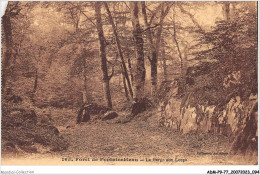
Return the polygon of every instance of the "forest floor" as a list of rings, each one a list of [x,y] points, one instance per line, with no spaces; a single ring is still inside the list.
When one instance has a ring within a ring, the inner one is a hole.
[[[125,123],[119,123],[120,117],[112,120],[104,121],[94,121],[71,126],[67,128],[64,126],[57,126],[64,138],[69,141],[70,146],[67,150],[60,152],[46,152],[29,154],[25,153],[22,157],[18,155],[2,159],[2,164],[19,164],[23,165],[27,164],[58,165],[99,165],[103,164],[110,165],[167,165],[175,164],[180,165],[213,165],[256,164],[252,161],[242,161],[241,157],[234,156],[230,155],[227,151],[229,147],[229,138],[219,135],[213,135],[209,133],[199,135],[194,133],[190,134],[181,134],[169,128],[159,126],[158,121],[156,117],[135,118],[129,122]]]

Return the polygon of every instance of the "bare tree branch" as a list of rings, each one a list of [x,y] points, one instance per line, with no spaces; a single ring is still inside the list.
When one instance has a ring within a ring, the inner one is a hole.
[[[189,12],[185,10],[181,4],[177,3],[178,6],[182,13],[183,13],[189,16],[194,24],[198,27],[197,28],[203,32],[204,32],[204,31],[197,21],[194,17],[194,15],[193,15]]]
[[[79,8],[77,7],[79,6],[75,6],[72,2],[68,1],[70,4],[77,8],[78,8],[78,9],[80,12],[81,13],[95,26],[97,25],[83,12],[85,11],[83,11]]]

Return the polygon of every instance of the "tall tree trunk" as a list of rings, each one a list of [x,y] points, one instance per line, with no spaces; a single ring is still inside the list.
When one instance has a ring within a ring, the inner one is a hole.
[[[85,48],[83,48],[82,60],[83,62],[83,72],[84,84],[83,99],[83,104],[85,104],[89,103],[88,95],[87,86],[87,79],[86,64],[86,59],[87,53],[85,52],[87,52]]]
[[[35,76],[34,83],[33,92],[31,98],[31,100],[34,104],[35,100],[35,96],[38,86],[38,69],[36,68],[35,72]]]
[[[122,72],[123,79],[123,83],[125,94],[125,96],[128,102],[130,100],[127,87],[126,83],[126,79],[123,71]],[[123,68],[122,67],[122,69],[123,69]]]
[[[179,55],[180,65],[180,74],[184,73],[183,72],[183,59],[180,49],[179,44],[177,39],[176,28],[175,18],[174,9],[173,12],[173,39],[175,43],[177,49],[178,57]]]
[[[35,74],[35,78],[34,85],[33,94],[35,94],[37,90],[38,84],[38,69],[36,68]]]
[[[2,18],[2,27],[4,36],[5,46],[5,51],[4,56],[2,62],[2,91],[3,95],[6,87],[6,84],[8,77],[11,73],[11,72],[9,69],[11,65],[12,54],[13,46],[12,31],[11,18],[15,17],[17,14],[18,16],[21,9],[20,7],[19,9],[19,2],[14,1],[12,2],[8,2],[5,12],[5,13]]]
[[[133,93],[132,88],[128,74],[127,70],[123,56],[123,55],[120,42],[118,35],[117,30],[115,25],[110,11],[108,6],[106,2],[103,2],[104,4],[109,17],[110,24],[112,25],[114,35],[116,40],[117,48],[119,55],[121,59],[121,60],[123,71],[124,76],[127,82],[128,87],[130,95],[131,95],[131,98],[133,98]]]
[[[163,69],[164,81],[167,81],[168,80],[167,73],[167,65],[165,51],[165,44],[163,38],[161,42],[162,44],[162,50],[161,54],[162,52],[163,65]]]
[[[151,65],[152,88],[153,95],[154,97],[156,90],[157,92],[157,76],[158,58],[159,49],[160,47],[161,37],[163,26],[163,22],[165,17],[168,13],[171,6],[169,4],[164,10],[165,4],[165,2],[162,2],[161,7],[161,11],[159,25],[158,31],[157,31],[155,39],[155,51],[153,51],[152,56],[152,62],[154,62]]]
[[[183,93],[185,91],[186,77],[186,65],[184,68],[184,58],[186,61],[186,56],[185,54],[185,59],[182,55],[179,44],[177,37],[176,25],[175,18],[175,14],[174,14],[175,12],[173,8],[173,40],[175,44],[177,49],[177,53],[179,58],[180,63],[180,67],[179,84],[180,84],[179,93]]]
[[[158,66],[157,52],[152,52],[152,57],[150,61],[151,65],[151,83],[152,87],[151,92],[153,97],[155,95],[157,88],[157,64]]]
[[[126,52],[127,62],[128,67],[130,76],[130,81],[133,88],[133,78],[134,80],[133,76],[133,72],[132,67],[131,58],[128,52]],[[126,27],[126,20],[124,20],[123,25],[125,29]],[[127,18],[125,14],[124,16],[126,18]],[[127,37],[126,35],[125,37]]]
[[[132,65],[131,60],[129,55],[128,58],[128,62],[127,60],[128,64],[128,68],[130,73],[131,82],[133,86],[133,79],[134,81],[133,74]]]
[[[2,18],[2,23],[3,31],[5,42],[5,48],[6,48],[2,62],[2,91],[4,92],[6,86],[6,82],[8,78],[10,72],[9,69],[10,64],[12,55],[12,31],[11,20],[9,15],[6,11],[6,13]]]
[[[103,32],[103,28],[101,16],[101,3],[103,3],[98,1],[95,3],[95,7],[96,25],[98,33],[100,48],[100,49],[101,67],[103,75],[103,84],[105,95],[104,93],[105,97],[106,103],[109,108],[112,108],[112,103],[109,84],[110,77],[108,76],[107,65],[106,50],[104,33]]]
[[[145,1],[143,1],[141,2],[142,8],[142,12],[144,20],[145,27],[149,45],[150,56],[148,57],[150,62],[151,68],[151,95],[153,96],[157,88],[157,54],[155,46],[153,42],[153,37],[151,32],[150,25],[149,26],[148,21],[146,11]]]
[[[147,34],[149,46],[150,54],[149,59],[151,66],[151,92],[152,96],[154,96],[157,89],[157,74],[158,60],[158,56],[160,45],[162,29],[163,22],[165,17],[168,13],[170,8],[170,4],[165,10],[164,7],[164,2],[162,2],[160,6],[161,10],[159,23],[158,25],[159,27],[155,36],[152,36],[151,27],[149,23],[147,18],[145,2],[143,0],[141,3],[142,8],[142,12],[146,29],[145,29]],[[153,38],[155,38],[155,41],[153,41]]]
[[[224,6],[223,7],[225,20],[228,22],[230,21],[230,2],[224,2]]]
[[[139,15],[138,17],[139,11],[138,6],[138,2],[130,2],[131,15],[133,30],[133,35],[135,46],[136,57],[137,59],[135,72],[134,79],[135,93],[134,97],[136,98],[136,101],[139,101],[143,99],[144,93],[145,73],[144,57],[143,44],[144,42],[142,36],[142,30],[139,21]]]

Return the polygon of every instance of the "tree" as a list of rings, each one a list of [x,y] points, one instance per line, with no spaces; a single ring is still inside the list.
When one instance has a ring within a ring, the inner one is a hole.
[[[145,1],[143,1],[141,2],[142,8],[142,12],[146,29],[145,30],[147,34],[149,46],[149,52],[150,52],[148,57],[151,65],[151,77],[152,91],[151,89],[152,95],[154,95],[157,89],[157,70],[159,50],[160,46],[161,36],[163,25],[163,23],[164,19],[168,13],[171,6],[171,4],[167,4],[166,9],[165,6],[165,2],[160,3],[160,4],[155,10],[152,17],[151,18],[149,23],[148,21],[148,17],[147,17]],[[151,25],[155,16],[157,12],[157,9],[160,9],[160,16],[158,24],[154,25],[157,26],[159,26],[156,34],[153,35],[152,33],[156,33],[151,31],[152,26]]]
[[[226,1],[228,2],[223,2],[223,8],[225,20],[228,22],[230,19],[230,2]]]
[[[163,61],[163,76],[164,74],[163,78],[164,76],[164,81],[167,81],[168,80],[167,75],[167,63],[165,51],[165,42],[163,38],[161,42],[162,43],[162,47],[160,48],[162,48],[161,52]]]
[[[236,14],[231,19],[228,4],[224,3],[224,20],[216,21],[216,26],[212,31],[200,33],[200,45],[208,45],[208,48],[198,53],[196,59],[204,61],[210,58],[214,63],[214,69],[210,70],[209,75],[213,78],[209,81],[213,86],[206,87],[211,89],[212,93],[214,88],[219,92],[221,92],[221,96],[217,97],[221,99],[217,105],[220,107],[226,104],[232,98],[239,96],[244,102],[249,101],[250,96],[253,94],[257,94],[257,39],[257,18],[256,2],[246,4],[250,6],[243,6],[243,3],[239,4],[238,9],[232,12]],[[257,110],[258,101],[255,101],[247,116],[243,116],[246,120],[241,129],[241,132],[236,135],[231,149],[235,152],[246,152],[246,150],[252,146],[252,139],[254,139],[256,131],[256,122],[255,113]],[[258,148],[254,145],[253,151]]]
[[[30,27],[32,23],[31,19],[30,14],[39,2],[9,2],[6,9],[4,16],[2,17],[3,37],[3,42],[4,48],[3,46],[2,73],[2,92],[4,93],[7,83],[13,81],[19,77],[21,72],[25,73],[26,71],[32,67],[28,63],[26,57],[29,53],[24,50],[27,48],[29,39],[28,35],[30,34]],[[27,69],[25,70],[21,70],[22,64],[26,64],[27,61]],[[37,87],[35,84],[32,86]],[[14,87],[10,87],[11,89]]]
[[[132,88],[128,74],[128,73],[125,63],[122,50],[116,27],[113,20],[112,16],[107,3],[105,2],[103,2],[104,4],[109,17],[110,24],[112,25],[113,31],[116,41],[118,53],[120,57],[122,63],[123,77],[126,79],[130,95],[131,95],[131,98],[133,98],[133,93]],[[125,83],[123,79],[124,84],[125,86]]]
[[[105,97],[106,103],[109,108],[112,108],[112,104],[110,92],[109,82],[113,75],[112,73],[110,76],[108,75],[107,66],[106,49],[105,39],[104,35],[102,22],[101,15],[101,2],[97,2],[96,1],[95,6],[96,25],[96,26],[98,34],[100,49],[101,67],[103,75],[103,84],[105,95],[104,93]]]
[[[83,104],[90,103],[89,94],[89,92],[87,86],[87,62],[86,60],[88,56],[87,49],[86,51],[85,45],[88,43],[82,43],[81,36],[80,38],[81,35],[86,33],[86,32],[81,30],[80,25],[81,16],[83,12],[82,11],[82,7],[83,9],[86,5],[86,3],[82,2],[73,3],[71,2],[64,2],[64,8],[65,12],[64,13],[68,16],[67,18],[71,20],[71,22],[74,27],[74,32],[70,33],[70,35],[75,37],[76,43],[79,47],[79,55],[77,55],[77,57],[74,62],[74,66],[73,65],[72,69],[77,69],[81,71],[77,72],[78,74],[82,73],[84,87],[82,97],[83,95]],[[75,67],[76,64],[77,67]]]
[[[130,2],[131,15],[133,31],[133,36],[135,44],[136,62],[136,67],[134,77],[135,94],[134,96],[136,99],[136,101],[139,101],[143,98],[144,94],[144,90],[145,74],[144,55],[143,44],[144,43],[142,35],[142,29],[139,22],[139,13],[138,2]]]
[[[173,22],[172,20],[173,24],[173,39],[175,43],[177,50],[178,55],[180,62],[180,69],[182,71],[180,71],[182,75],[183,67],[183,59],[179,44],[178,40],[177,39],[176,25],[175,18],[175,14],[174,14],[175,12],[173,11]]]
[[[12,26],[11,19],[18,15],[21,10],[21,9],[19,6],[19,2],[8,2],[8,4],[5,13],[2,18],[4,40],[5,42],[5,51],[4,56],[2,62],[2,90],[5,90],[6,84],[6,82],[10,73],[10,71],[9,69],[12,57],[13,44],[13,40],[12,35],[13,35],[12,30],[13,27]]]

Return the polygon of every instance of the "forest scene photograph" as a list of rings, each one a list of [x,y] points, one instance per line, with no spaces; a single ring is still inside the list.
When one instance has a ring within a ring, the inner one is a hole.
[[[9,1],[1,17],[1,161],[1,165],[258,165],[258,20],[257,1],[47,1]]]

